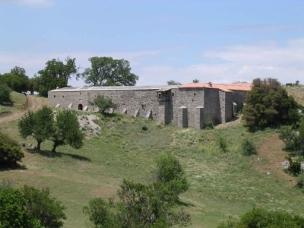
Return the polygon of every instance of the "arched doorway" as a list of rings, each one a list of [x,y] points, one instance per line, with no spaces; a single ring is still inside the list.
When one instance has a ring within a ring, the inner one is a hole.
[[[83,109],[83,105],[81,104],[78,105],[78,110],[82,111]]]

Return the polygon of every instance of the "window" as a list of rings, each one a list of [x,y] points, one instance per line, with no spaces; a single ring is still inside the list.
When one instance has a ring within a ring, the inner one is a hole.
[[[78,105],[78,110],[82,111],[83,109],[83,105],[81,104]]]

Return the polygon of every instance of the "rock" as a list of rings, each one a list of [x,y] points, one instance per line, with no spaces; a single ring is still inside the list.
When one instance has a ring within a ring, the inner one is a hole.
[[[282,168],[285,170],[287,170],[290,166],[290,164],[288,160],[284,160],[281,164],[282,164]],[[301,164],[301,170],[302,168],[302,162]]]

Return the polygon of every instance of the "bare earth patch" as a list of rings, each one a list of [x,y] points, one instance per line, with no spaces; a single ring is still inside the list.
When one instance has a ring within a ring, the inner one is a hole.
[[[296,182],[295,178],[291,176],[284,171],[282,167],[282,162],[284,161],[287,154],[283,149],[284,147],[284,143],[280,140],[278,135],[276,134],[265,139],[264,141],[258,149],[258,154],[254,159],[254,160],[253,164],[256,169],[266,175],[271,175],[280,179],[287,181],[292,186],[294,186]]]

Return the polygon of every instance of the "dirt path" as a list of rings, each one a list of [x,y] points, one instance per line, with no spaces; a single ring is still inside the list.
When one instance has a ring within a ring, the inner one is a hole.
[[[47,106],[48,104],[47,99],[39,97],[33,96],[27,96],[27,100],[25,109],[6,114],[2,116],[0,116],[0,124],[10,122],[18,119],[22,116],[28,111],[35,111],[39,109],[44,106]]]
[[[254,165],[256,169],[260,171],[266,175],[272,175],[280,179],[286,180],[290,185],[294,186],[296,182],[295,178],[284,172],[282,168],[282,162],[284,161],[287,154],[283,149],[284,147],[284,143],[280,140],[278,135],[276,134],[272,136],[265,139],[265,140],[261,146],[258,150],[258,154],[256,158],[254,160]]]

